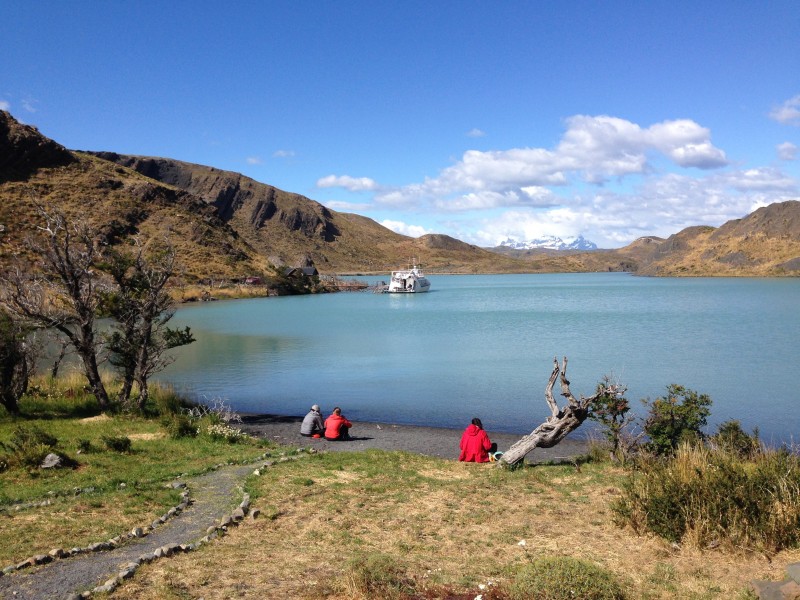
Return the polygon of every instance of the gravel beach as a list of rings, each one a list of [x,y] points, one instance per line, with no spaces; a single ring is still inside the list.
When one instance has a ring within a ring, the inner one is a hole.
[[[353,440],[334,442],[301,436],[299,432],[303,416],[286,416],[263,414],[257,415],[242,415],[241,429],[255,437],[264,438],[283,444],[335,451],[355,451],[376,449],[404,451],[454,460],[458,458],[460,441],[463,430],[364,422],[354,422],[350,432]],[[584,440],[567,438],[554,448],[546,449],[536,449],[528,455],[527,460],[532,463],[554,461],[571,458],[586,451],[587,445]],[[491,441],[497,443],[499,451],[504,451],[523,436],[514,434],[494,433],[487,429]]]

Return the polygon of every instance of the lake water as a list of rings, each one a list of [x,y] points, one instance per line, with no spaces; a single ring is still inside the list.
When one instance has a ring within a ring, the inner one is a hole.
[[[604,374],[625,384],[636,412],[643,413],[639,398],[661,396],[672,382],[709,395],[713,402],[708,431],[724,420],[737,418],[748,431],[757,425],[764,441],[795,441],[800,428],[800,279],[643,278],[621,273],[578,274],[429,276],[432,286],[430,293],[401,295],[364,292],[228,301],[179,308],[172,324],[191,327],[198,342],[177,351],[177,360],[159,378],[200,399],[224,398],[239,411],[302,415],[313,402],[321,405],[325,415],[337,404],[350,419],[460,428],[479,415],[488,431],[527,433],[549,414],[543,394],[555,356],[569,358],[568,376],[574,395],[590,395]]]

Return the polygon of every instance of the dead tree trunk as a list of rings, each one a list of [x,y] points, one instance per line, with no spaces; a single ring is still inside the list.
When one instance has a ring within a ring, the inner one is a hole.
[[[578,428],[587,419],[591,403],[604,393],[614,393],[614,385],[607,388],[601,385],[596,394],[587,398],[581,396],[580,400],[576,399],[569,389],[570,382],[566,379],[567,358],[564,356],[562,367],[554,357],[554,367],[545,390],[545,399],[551,410],[551,416],[527,435],[511,446],[509,450],[502,455],[498,465],[505,466],[515,465],[522,461],[526,455],[537,447],[548,448],[555,446],[571,432]],[[556,381],[560,377],[561,393],[569,402],[563,409],[559,408],[553,397],[553,388]]]

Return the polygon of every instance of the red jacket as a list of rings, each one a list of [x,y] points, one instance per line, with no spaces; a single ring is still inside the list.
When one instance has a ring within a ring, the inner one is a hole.
[[[325,421],[325,430],[324,435],[326,438],[333,439],[339,438],[344,433],[341,428],[348,428],[352,427],[352,423],[341,415],[331,414]]]
[[[461,454],[460,452],[459,461],[474,462],[489,462],[488,450],[491,448],[491,442],[486,432],[473,424],[470,424],[463,433],[460,444]]]

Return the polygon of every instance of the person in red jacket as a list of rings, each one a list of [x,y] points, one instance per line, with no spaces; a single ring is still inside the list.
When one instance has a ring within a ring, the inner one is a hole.
[[[474,462],[482,463],[490,461],[488,451],[493,447],[487,434],[483,428],[481,420],[477,417],[472,419],[471,424],[467,426],[462,436],[460,444],[461,454],[460,452],[459,461]]]
[[[350,439],[349,430],[352,426],[351,422],[341,415],[341,411],[340,407],[335,407],[332,414],[324,421],[325,428],[324,437],[328,440],[334,441]]]

